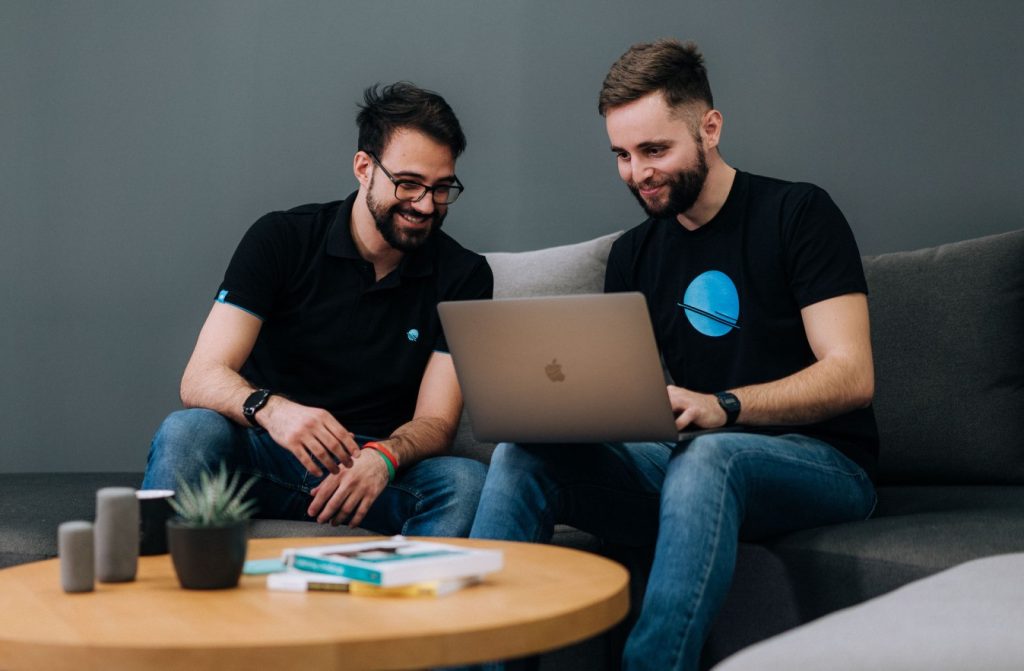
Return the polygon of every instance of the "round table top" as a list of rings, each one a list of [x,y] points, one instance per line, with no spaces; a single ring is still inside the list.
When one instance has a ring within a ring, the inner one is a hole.
[[[201,669],[395,669],[453,665],[516,657],[565,646],[600,633],[623,619],[628,611],[628,572],[618,564],[593,554],[549,545],[443,538],[443,542],[504,550],[504,569],[486,576],[483,583],[443,597],[406,598],[363,596],[332,592],[283,592],[266,590],[264,576],[243,576],[238,589],[205,591],[181,590],[168,555],[140,557],[137,579],[131,583],[97,584],[94,592],[68,595],[61,590],[58,558],[0,570],[0,668],[90,669],[94,668]],[[371,540],[369,538],[318,538],[250,539],[247,559],[279,557],[283,548]]]

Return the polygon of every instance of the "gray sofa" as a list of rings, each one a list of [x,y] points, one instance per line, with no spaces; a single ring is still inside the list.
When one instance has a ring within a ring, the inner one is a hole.
[[[978,668],[987,671],[1018,671],[1024,667],[1024,640],[1014,622],[1020,622],[1024,612],[1024,553],[1007,553],[975,559],[915,581],[883,595],[830,614],[746,648],[715,666],[714,671],[763,671],[767,669],[827,669],[831,671],[860,671],[871,669],[894,671],[961,671]]]
[[[808,530],[758,543],[742,543],[733,587],[705,648],[706,667],[746,646],[836,610],[861,602],[965,561],[994,554],[1024,550],[1024,236],[1023,230],[916,251],[864,257],[869,288],[876,373],[875,408],[882,439],[878,508],[869,521]],[[140,474],[0,474],[0,567],[55,555],[55,526],[62,520],[91,517],[95,488],[108,485],[138,485]],[[530,252],[489,254],[499,297],[601,291],[606,256],[615,234],[582,243]],[[606,636],[545,657],[544,668],[613,668],[628,622]],[[635,604],[644,587],[650,549],[613,547],[580,531],[560,527],[555,542],[603,553],[625,563],[632,571]],[[264,520],[253,523],[255,536],[311,535],[338,532],[312,524]],[[487,462],[493,446],[474,443],[465,417],[455,451]]]

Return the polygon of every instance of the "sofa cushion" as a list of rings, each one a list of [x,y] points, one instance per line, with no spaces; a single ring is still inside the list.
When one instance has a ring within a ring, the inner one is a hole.
[[[884,486],[879,488],[879,505],[872,520],[803,530],[761,544],[741,543],[733,582],[704,650],[705,667],[746,646],[836,610],[856,604],[965,561],[994,554],[1024,551],[1024,497],[1017,486]]]
[[[881,483],[1024,484],[1024,230],[918,250],[864,258],[869,291],[876,374],[875,410],[881,438],[879,471]]]
[[[930,671],[973,669],[1020,669],[1024,658],[1024,642],[1015,626],[1024,611],[1024,588],[1019,577],[1024,567],[1024,554],[1009,554],[975,560],[906,586],[887,595],[816,621],[743,651],[716,667],[714,671],[759,671],[763,669],[823,669],[852,671],[866,669],[926,669]]]
[[[494,275],[494,298],[575,294],[582,293],[599,293],[603,291],[605,269],[611,245],[623,233],[619,231],[598,238],[579,243],[525,252],[494,252],[485,254]]]
[[[620,231],[576,244],[523,252],[493,252],[485,254],[494,275],[494,298],[506,298],[603,292],[605,268],[611,245],[623,233]],[[478,443],[473,439],[471,418],[464,411],[453,447],[453,453],[488,463],[494,447],[493,443]]]
[[[459,427],[452,446],[452,454],[477,460],[489,465],[492,452],[496,444],[477,442],[473,434],[472,425],[468,412],[463,410],[460,420]]]
[[[787,535],[767,544],[775,552],[793,559],[812,556],[817,568],[838,561],[834,569],[823,572],[834,585],[811,585],[809,574],[807,588],[815,591],[820,599],[822,590],[854,590],[857,601],[875,596],[876,588],[865,590],[864,585],[902,584],[913,578],[932,573],[978,557],[1008,552],[1024,551],[1024,498],[1018,486],[888,486],[879,488],[879,505],[874,516],[867,521],[810,529]],[[837,579],[845,562],[856,562],[856,575],[847,573],[845,586]],[[863,580],[869,573],[872,580]]]

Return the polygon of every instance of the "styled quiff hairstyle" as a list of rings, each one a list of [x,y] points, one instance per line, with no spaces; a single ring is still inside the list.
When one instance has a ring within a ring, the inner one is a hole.
[[[675,110],[693,103],[705,103],[709,109],[714,107],[712,95],[703,58],[696,44],[689,42],[684,44],[674,39],[662,39],[652,43],[644,43],[633,45],[613,64],[603,83],[599,97],[599,112],[603,117],[611,109],[633,102],[653,92],[662,92],[670,108]]]
[[[383,87],[379,83],[364,90],[364,104],[359,106],[360,111],[356,119],[359,130],[358,139],[358,149],[379,156],[387,145],[395,131],[404,128],[410,128],[424,133],[451,150],[453,158],[457,158],[466,148],[466,140],[459,122],[450,106],[439,94],[420,88],[409,82],[402,81]]]

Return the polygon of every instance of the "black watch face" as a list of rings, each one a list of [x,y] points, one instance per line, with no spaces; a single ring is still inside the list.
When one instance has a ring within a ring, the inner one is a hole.
[[[724,395],[719,397],[722,406],[728,411],[734,412],[739,410],[739,401],[734,395]]]
[[[726,426],[730,426],[737,421],[741,405],[738,398],[734,395],[727,392],[716,394],[720,405],[726,414]]]
[[[258,390],[249,395],[243,407],[244,414],[251,415],[261,408],[265,403],[270,394],[269,390]]]

